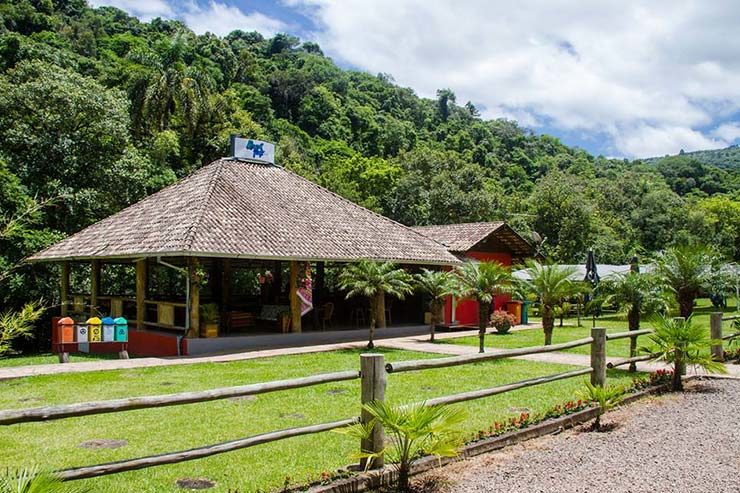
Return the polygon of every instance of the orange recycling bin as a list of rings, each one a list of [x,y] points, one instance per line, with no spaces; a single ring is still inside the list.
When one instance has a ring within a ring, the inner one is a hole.
[[[507,312],[515,316],[515,324],[521,324],[522,308],[522,301],[508,301],[507,304]]]
[[[63,343],[70,343],[74,342],[74,320],[69,317],[65,317],[58,320],[57,324],[58,336],[58,342]]]

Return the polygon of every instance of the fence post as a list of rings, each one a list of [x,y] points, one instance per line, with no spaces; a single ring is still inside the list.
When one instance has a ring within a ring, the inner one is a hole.
[[[361,403],[365,404],[375,401],[384,401],[386,384],[386,372],[383,354],[361,354],[360,358],[361,368]],[[367,439],[361,441],[361,451],[373,453],[383,450],[385,440],[384,431],[381,425],[375,424],[372,435]],[[380,457],[372,460],[370,467],[375,469],[384,467],[384,459]],[[363,424],[372,420],[372,415],[363,409],[361,412],[361,420]],[[365,468],[367,463],[368,459],[361,459],[361,467]]]
[[[722,337],[722,324],[723,312],[714,312],[710,314],[710,336],[712,340],[719,341],[719,344],[712,344],[711,349],[711,353],[714,360],[722,362],[724,359],[723,346],[721,341]]]
[[[606,383],[606,329],[595,327],[591,329],[591,336],[594,340],[591,344],[591,366],[592,370],[591,377],[591,384],[597,386],[603,387]]]

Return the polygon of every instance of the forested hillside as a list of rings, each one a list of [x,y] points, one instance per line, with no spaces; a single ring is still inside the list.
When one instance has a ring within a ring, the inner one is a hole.
[[[668,156],[648,158],[643,160],[645,163],[656,164],[665,159],[672,159],[678,157],[697,161],[703,164],[716,166],[721,168],[730,169],[740,169],[740,148],[737,144],[729,147],[720,149],[705,150],[688,152],[681,151],[677,156]]]
[[[6,220],[23,213],[4,230],[0,253],[5,266],[144,197],[225,153],[231,132],[277,142],[278,162],[350,199],[408,225],[505,219],[527,236],[536,231],[544,238],[543,251],[556,260],[581,263],[588,248],[594,248],[600,262],[625,262],[634,253],[650,253],[678,241],[712,241],[727,257],[740,258],[740,170],[701,164],[683,157],[664,159],[656,165],[595,157],[546,135],[536,135],[507,120],[484,121],[473,104],[456,100],[453,90],[440,88],[435,99],[419,98],[411,89],[397,86],[390,75],[343,70],[323,54],[319,45],[282,34],[268,40],[258,33],[234,31],[223,39],[210,34],[197,36],[181,23],[157,19],[145,24],[112,7],[90,9],[83,0],[1,0],[0,5],[0,209]],[[11,304],[42,296],[52,300],[57,286],[47,266],[22,267],[5,280],[0,303]]]

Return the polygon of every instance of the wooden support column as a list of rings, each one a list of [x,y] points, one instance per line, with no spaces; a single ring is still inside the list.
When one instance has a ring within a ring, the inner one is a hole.
[[[199,319],[200,297],[200,284],[201,280],[198,274],[198,270],[200,265],[198,258],[194,257],[188,257],[188,270],[190,281],[190,292],[189,315],[190,327],[186,337],[197,338],[199,335],[200,328]]]
[[[231,291],[232,267],[232,260],[227,258],[222,260],[221,289],[221,309],[225,312],[230,310]]]
[[[94,317],[99,316],[98,303],[98,296],[100,292],[100,285],[101,265],[100,260],[95,259],[91,261],[91,278],[90,301],[90,317]]]
[[[60,293],[61,309],[61,317],[67,317],[69,310],[69,303],[70,281],[70,261],[63,261],[61,264],[61,289]]]
[[[144,330],[145,310],[145,302],[147,287],[147,259],[141,259],[136,261],[135,265],[136,275],[136,326],[137,330]]]
[[[290,261],[290,274],[289,293],[291,322],[291,332],[302,332],[301,321],[301,302],[297,294],[299,271],[299,263],[296,261]]]

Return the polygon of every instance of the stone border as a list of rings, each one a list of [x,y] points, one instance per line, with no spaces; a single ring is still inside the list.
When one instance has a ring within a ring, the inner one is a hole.
[[[597,414],[597,409],[593,407],[567,415],[546,420],[523,429],[510,432],[501,435],[472,442],[463,447],[458,457],[452,458],[438,458],[430,456],[421,459],[415,463],[412,469],[412,474],[416,475],[459,460],[468,458],[557,432],[572,428],[595,418]],[[382,469],[374,471],[364,472],[351,477],[338,480],[326,485],[318,485],[305,490],[309,493],[358,493],[391,485],[395,477],[396,471],[392,466],[387,466]],[[664,393],[669,390],[669,383],[644,389],[627,395],[619,405],[626,405],[648,396]],[[706,376],[691,375],[684,378],[684,382],[710,377]]]

